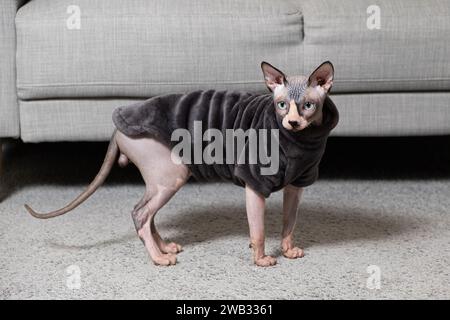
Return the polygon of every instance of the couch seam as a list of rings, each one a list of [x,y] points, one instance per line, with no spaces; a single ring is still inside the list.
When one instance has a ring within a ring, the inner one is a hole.
[[[79,83],[65,83],[63,84],[59,83],[37,84],[29,84],[17,83],[18,88],[22,88],[24,87],[28,88],[39,87],[61,87],[74,86],[78,87],[91,86],[130,86],[163,85],[192,85],[215,84],[225,84],[229,85],[234,84],[248,84],[263,83],[259,80],[255,80],[251,81],[239,81],[229,82],[225,81],[203,82],[125,82],[121,83],[105,82],[85,82],[81,84]],[[450,80],[450,76],[449,78],[434,78],[412,79],[372,79],[368,80],[354,79],[338,79],[335,83],[346,82],[405,82],[412,82],[435,81],[443,81]]]

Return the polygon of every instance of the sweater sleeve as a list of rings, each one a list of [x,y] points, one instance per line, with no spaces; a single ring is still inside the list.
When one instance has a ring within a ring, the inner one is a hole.
[[[234,174],[237,178],[241,180],[245,186],[248,186],[265,197],[268,198],[272,192],[275,186],[279,184],[275,182],[280,179],[277,175],[271,176],[264,176],[259,173],[259,165],[253,165],[243,164],[235,166]]]
[[[302,187],[306,187],[311,185],[318,179],[319,173],[319,164],[317,163],[312,166],[306,170],[298,177],[292,182],[289,184],[300,188]]]
[[[240,164],[236,164],[234,170],[234,176],[241,180],[242,184],[247,185],[260,194],[267,198],[269,197],[271,193],[279,189],[280,186],[282,186],[284,178],[284,166],[282,163],[273,174],[262,174],[261,169],[265,167],[259,161],[255,164],[249,164],[249,143],[247,142],[244,149],[246,161]],[[283,158],[279,160],[283,163]]]

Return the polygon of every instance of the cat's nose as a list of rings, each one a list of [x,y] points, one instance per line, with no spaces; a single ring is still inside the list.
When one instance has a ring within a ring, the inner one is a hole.
[[[297,121],[288,121],[289,124],[294,128],[295,128],[299,126],[299,122]]]

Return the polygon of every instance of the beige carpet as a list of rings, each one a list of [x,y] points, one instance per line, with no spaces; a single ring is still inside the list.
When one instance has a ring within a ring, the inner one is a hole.
[[[273,299],[336,298],[341,299],[450,298],[450,199],[449,138],[430,140],[360,140],[336,139],[331,141],[322,168],[322,179],[305,192],[297,230],[299,244],[305,247],[306,257],[293,261],[279,257],[277,266],[266,269],[256,267],[251,263],[243,190],[229,184],[189,184],[158,214],[157,223],[163,236],[181,243],[185,249],[178,257],[179,263],[171,268],[157,267],[150,263],[143,246],[135,234],[129,212],[143,192],[143,186],[134,168],[115,169],[107,184],[82,206],[63,217],[45,221],[36,220],[26,213],[22,205],[26,202],[41,210],[54,209],[72,199],[95,174],[106,148],[106,144],[76,143],[29,145],[13,143],[6,147],[5,171],[0,190],[0,299],[124,299],[226,299]],[[267,251],[279,256],[278,244],[281,225],[281,194],[277,193],[269,198],[267,214]],[[368,266],[379,272],[379,289],[374,288],[378,274],[369,275]],[[423,156],[416,156],[419,147]]]

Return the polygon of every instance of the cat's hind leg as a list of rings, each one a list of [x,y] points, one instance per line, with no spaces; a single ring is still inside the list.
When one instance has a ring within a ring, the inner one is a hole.
[[[156,228],[154,219],[153,218],[150,224],[151,232],[154,237],[157,244],[161,252],[166,253],[171,253],[175,254],[181,252],[182,250],[182,246],[174,242],[169,243],[163,240]],[[140,201],[134,208],[134,212],[141,208],[150,200],[151,196],[147,194],[147,191],[144,196]],[[133,212],[133,216],[137,215]]]
[[[158,233],[154,224],[154,219],[156,214],[188,180],[190,173],[186,166],[177,161],[173,161],[170,149],[166,146],[155,139],[147,138],[131,138],[121,134],[117,134],[117,140],[120,150],[126,155],[129,160],[135,164],[141,173],[146,185],[146,191],[144,196],[141,200],[135,207],[132,213],[132,217],[139,237],[143,241],[148,252],[155,264],[162,265],[171,265],[176,263],[176,253],[181,250],[181,246],[174,243],[166,243]]]
[[[163,207],[177,191],[176,189],[157,188],[155,192],[150,192],[147,190],[145,198],[147,200],[140,206],[136,206],[132,213],[132,216],[135,227],[139,237],[143,242],[153,262],[158,265],[164,265],[166,266],[176,264],[176,255],[162,251],[160,247],[159,235],[156,235],[156,228],[151,228],[154,223],[155,216],[159,209]]]
[[[154,220],[152,220],[152,222],[150,226],[151,227],[151,231],[161,251],[165,253],[170,253],[175,254],[179,253],[183,250],[181,245],[174,242],[168,242],[164,241],[158,232],[155,225]]]

